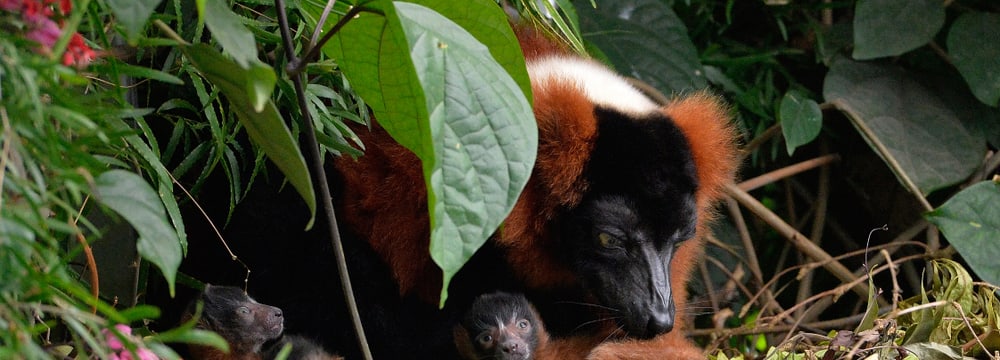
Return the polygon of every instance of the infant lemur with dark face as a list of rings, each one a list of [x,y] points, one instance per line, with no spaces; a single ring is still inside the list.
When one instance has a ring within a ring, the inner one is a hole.
[[[478,296],[454,330],[454,340],[462,358],[468,360],[496,359],[505,360],[528,360],[533,359],[538,350],[548,342],[548,336],[535,309],[523,295],[499,292]]]
[[[205,289],[191,304],[181,318],[185,323],[195,316],[198,304],[202,304],[202,312],[197,321],[197,328],[214,331],[229,343],[229,353],[213,347],[201,345],[189,345],[192,360],[273,360],[284,347],[291,346],[288,360],[342,360],[342,357],[329,354],[317,344],[303,337],[284,334],[284,318],[281,308],[259,303],[249,296],[241,289],[235,287],[206,285]]]

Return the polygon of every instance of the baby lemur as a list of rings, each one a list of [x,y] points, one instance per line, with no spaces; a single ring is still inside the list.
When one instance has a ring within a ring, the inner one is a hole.
[[[523,295],[499,292],[478,296],[454,330],[454,340],[462,358],[469,360],[495,359],[506,360],[531,360],[539,349],[548,342],[548,336],[543,327],[537,312]]]
[[[198,302],[204,305],[196,326],[201,329],[213,331],[226,340],[230,348],[228,353],[210,346],[198,345],[189,345],[191,358],[197,360],[270,360],[275,358],[283,347],[289,344],[292,348],[286,359],[291,360],[342,360],[341,357],[329,354],[317,344],[302,337],[291,335],[283,335],[284,326],[282,309],[276,307],[259,303],[249,296],[241,289],[235,287],[206,285],[205,289],[190,305],[182,318],[185,323],[194,316]]]

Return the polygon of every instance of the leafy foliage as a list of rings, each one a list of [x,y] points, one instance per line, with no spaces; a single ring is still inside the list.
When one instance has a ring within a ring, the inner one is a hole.
[[[98,273],[129,272],[141,285],[161,273],[173,292],[188,239],[179,207],[220,169],[228,183],[230,212],[249,191],[268,158],[295,189],[312,214],[317,207],[312,181],[297,140],[304,126],[298,119],[309,113],[324,153],[362,157],[364,148],[348,123],[369,125],[369,110],[394,137],[421,157],[427,181],[433,233],[430,253],[450,278],[500,224],[530,175],[536,142],[530,106],[530,87],[521,54],[502,9],[493,1],[337,1],[328,20],[319,25],[326,1],[302,0],[292,3],[293,52],[305,54],[322,45],[322,54],[296,65],[285,58],[272,1],[184,0],[83,1],[33,22],[3,6],[0,13],[0,257],[0,357],[107,356],[119,351],[108,339],[126,340],[126,350],[149,349],[164,358],[177,358],[163,342],[191,342],[221,345],[220,338],[192,329],[190,324],[147,338],[127,334],[160,314],[142,303],[139,287],[119,295],[98,287]],[[801,357],[848,353],[847,346],[905,349],[925,356],[979,355],[1000,349],[995,288],[973,281],[959,263],[941,261],[955,250],[978,277],[996,285],[1000,268],[995,259],[997,185],[987,179],[997,173],[1000,140],[999,9],[989,0],[729,1],[697,0],[604,0],[592,2],[557,1],[513,3],[527,21],[539,23],[580,50],[651,86],[643,91],[672,95],[709,88],[729,98],[747,135],[748,176],[768,177],[782,167],[807,164],[803,157],[855,156],[832,171],[856,167],[865,175],[830,186],[829,164],[815,185],[802,185],[801,178],[760,189],[762,221],[746,227],[738,210],[729,214],[743,243],[718,245],[735,260],[722,289],[752,288],[759,295],[713,297],[715,332],[729,324],[750,329],[733,343],[749,354]],[[859,295],[856,307],[888,310],[868,328],[827,337],[821,346],[798,351],[765,334],[761,327],[796,316],[805,323],[825,314],[821,299],[837,300],[855,285],[814,270],[853,260],[858,251],[820,262],[802,250],[797,283],[783,281],[791,247],[767,229],[781,211],[824,252],[848,252],[859,223],[886,216],[919,230],[893,233],[904,240],[883,246],[909,276],[911,299],[897,302],[873,289],[886,286],[884,271],[899,281],[893,266],[873,266],[869,298]],[[115,248],[122,259],[141,259],[139,267],[110,268],[87,258],[93,247]],[[918,276],[922,259],[932,259],[932,285],[924,290]],[[324,46],[308,36],[316,26],[336,34]],[[839,209],[827,205],[846,193],[864,201]],[[308,81],[301,108],[291,78],[300,75]],[[833,290],[814,295],[812,278]],[[136,234],[120,237],[112,229],[124,224]],[[921,213],[933,224],[926,237],[917,238],[924,225]],[[888,211],[874,210],[884,198],[893,199]],[[765,261],[748,261],[756,247]],[[908,246],[902,260],[891,250]],[[793,205],[807,197],[808,211]],[[716,346],[733,337],[713,336]],[[819,241],[832,233],[843,241]],[[62,338],[48,336],[57,327]]]

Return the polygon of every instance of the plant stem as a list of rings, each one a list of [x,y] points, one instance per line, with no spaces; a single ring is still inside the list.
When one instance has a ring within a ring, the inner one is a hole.
[[[294,85],[302,118],[305,150],[309,153],[309,162],[315,177],[316,186],[319,190],[318,199],[323,206],[324,214],[327,218],[328,232],[333,246],[343,293],[351,315],[354,328],[364,359],[371,360],[372,357],[364,331],[350,279],[331,196],[329,185],[321,159],[321,154],[316,137],[313,123],[308,110],[308,105],[303,84],[304,74],[292,71],[291,65],[297,63],[304,64],[308,61],[302,61],[295,56],[288,22],[284,0],[276,0],[275,3],[284,46],[290,67],[288,71]],[[354,16],[349,12],[341,22]],[[324,40],[328,39],[329,35],[335,33],[336,29],[328,33]]]

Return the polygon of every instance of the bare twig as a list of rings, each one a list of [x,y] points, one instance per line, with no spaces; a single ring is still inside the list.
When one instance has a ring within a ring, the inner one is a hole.
[[[216,226],[214,222],[200,204],[178,180],[171,175],[168,171],[167,174],[175,185],[189,198],[208,223],[230,257],[232,261],[239,263],[246,271],[243,289],[246,291],[251,271],[251,270],[247,264],[245,263],[232,251],[224,237]]]
[[[348,21],[361,11],[361,7],[352,8],[319,43],[314,46],[304,58],[297,58],[292,44],[291,31],[289,27],[284,0],[276,0],[277,14],[286,56],[289,60],[287,70],[294,85],[302,120],[304,143],[310,165],[315,177],[316,186],[319,190],[318,199],[322,206],[323,212],[327,219],[327,230],[333,247],[342,288],[363,358],[368,360],[372,358],[352,287],[331,195],[316,136],[313,121],[308,111],[308,101],[305,96],[305,90],[303,82],[304,75],[301,71],[311,59],[318,55],[317,50]],[[318,28],[324,24],[317,24]]]
[[[755,281],[760,287],[763,294],[764,304],[760,304],[763,311],[771,307],[778,309],[778,304],[773,295],[768,288],[763,287],[764,282],[762,273],[750,234],[742,215],[738,204],[731,198],[727,198],[726,202],[728,209],[742,241],[744,249],[746,262]]]
[[[739,183],[739,188],[745,191],[750,191],[774,182],[814,168],[823,166],[836,161],[839,161],[840,157],[836,154],[829,154],[792,165],[766,173],[748,180]]]
[[[87,263],[86,268],[88,269],[91,293],[95,300],[99,298],[100,293],[99,286],[99,281],[98,270],[92,248],[77,225],[83,211],[87,204],[89,199],[89,194],[84,200],[76,216],[69,224],[72,227],[78,241],[82,247]],[[97,309],[96,302],[91,305],[91,313],[96,315]]]
[[[817,194],[814,206],[816,212],[811,226],[810,237],[817,246],[821,246],[823,234],[825,229],[830,190],[830,168],[827,164],[820,167],[819,179],[817,186]],[[800,281],[797,295],[797,299],[800,301],[809,297],[812,293],[813,273],[809,272]],[[827,146],[825,142],[821,142],[821,147],[824,153],[827,152]],[[795,315],[800,318],[804,317],[805,313],[800,312]]]
[[[754,198],[734,184],[726,184],[725,189],[726,193],[760,218],[791,242],[808,257],[824,262],[823,267],[843,282],[853,282],[855,276],[843,265],[836,261],[832,261],[832,257],[825,251],[817,246]],[[867,285],[859,284],[852,289],[862,296],[867,296]]]
[[[715,335],[721,337],[727,337],[756,334],[773,333],[782,333],[804,327],[819,329],[837,329],[851,326],[855,324],[863,318],[865,314],[858,314],[838,319],[837,319],[800,324],[767,325],[751,327],[744,327],[720,330],[721,329],[693,329],[688,333],[693,336]]]
[[[355,6],[350,9],[333,27],[330,31],[325,34],[322,39],[312,44],[303,57],[295,57],[289,29],[285,26],[282,30],[283,41],[289,61],[286,67],[286,72],[294,79],[305,69],[307,65],[318,57],[324,45],[345,25],[363,11],[370,11],[366,8],[361,6]],[[285,17],[285,21],[287,26],[287,15],[284,14],[285,8],[280,8],[279,24],[281,21],[281,17]],[[324,23],[318,23],[316,28],[321,28]],[[305,111],[305,107],[301,110]]]
[[[775,124],[767,129],[762,133],[758,136],[750,141],[741,151],[744,156],[752,152],[761,145],[775,136],[781,133],[781,129],[780,124]]]

